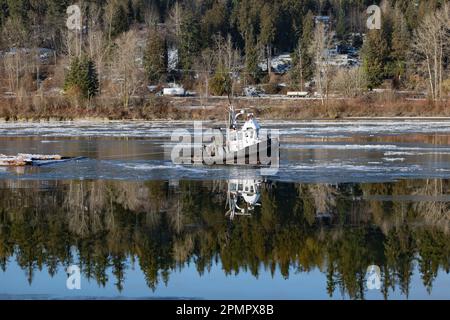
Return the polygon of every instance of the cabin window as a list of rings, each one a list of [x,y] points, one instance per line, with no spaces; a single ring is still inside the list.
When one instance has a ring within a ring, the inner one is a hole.
[[[245,133],[246,138],[254,138],[254,130],[250,129],[248,129]]]

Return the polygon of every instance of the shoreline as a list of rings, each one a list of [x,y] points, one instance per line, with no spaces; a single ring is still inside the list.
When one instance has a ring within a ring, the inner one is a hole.
[[[8,105],[0,100],[0,122],[51,122],[74,121],[95,121],[99,122],[118,121],[225,121],[228,110],[228,102],[218,98],[211,98],[207,100],[200,100],[196,98],[156,98],[134,101],[133,106],[127,107],[112,102],[106,103],[100,100],[95,100],[92,106],[74,106],[61,101],[50,101],[46,104],[38,106],[25,103],[12,103]],[[274,121],[325,121],[348,120],[382,120],[403,119],[450,120],[450,101],[435,102],[427,101],[411,101],[404,99],[387,99],[381,95],[347,99],[331,99],[326,102],[296,99],[270,99],[266,98],[250,99],[245,97],[235,98],[232,103],[238,109],[245,109],[255,115],[261,121],[269,120]]]
[[[97,117],[80,117],[82,118],[64,119],[48,118],[32,119],[21,119],[13,120],[2,118],[0,118],[0,123],[6,124],[23,123],[134,123],[144,122],[157,123],[163,122],[182,123],[190,123],[194,121],[215,122],[223,122],[219,119],[195,119],[191,120],[185,119],[173,119],[169,118],[153,119],[112,119]],[[271,122],[278,123],[293,122],[291,123],[300,122],[343,122],[351,120],[360,121],[405,121],[409,120],[414,121],[450,121],[450,117],[430,116],[431,117],[423,116],[402,116],[394,117],[384,116],[386,117],[345,117],[332,119],[328,118],[289,119],[271,119],[265,118],[261,119],[261,122]]]

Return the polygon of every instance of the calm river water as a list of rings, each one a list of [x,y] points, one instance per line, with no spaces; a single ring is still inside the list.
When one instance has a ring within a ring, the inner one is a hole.
[[[280,129],[281,138],[281,162],[278,170],[269,176],[254,168],[186,166],[172,164],[166,152],[175,145],[170,138],[174,128],[192,130],[192,122],[126,122],[0,123],[0,154],[35,153],[86,157],[82,160],[40,167],[12,168],[0,167],[0,299],[128,298],[239,299],[450,299],[450,120],[342,121],[266,122],[263,127]],[[81,269],[81,290],[68,290],[66,268],[73,265]],[[375,274],[367,271],[369,266],[375,266]],[[204,127],[215,127],[218,123],[206,123]]]

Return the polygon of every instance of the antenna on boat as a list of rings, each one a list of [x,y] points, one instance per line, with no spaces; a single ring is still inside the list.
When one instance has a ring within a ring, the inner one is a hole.
[[[233,128],[235,112],[234,107],[231,103],[228,107],[228,128],[231,129]]]
[[[240,110],[240,112],[236,113],[236,111],[233,105],[230,105],[229,108],[229,128],[232,129],[237,129],[238,125],[237,124],[237,118],[240,116],[246,114],[245,109]]]

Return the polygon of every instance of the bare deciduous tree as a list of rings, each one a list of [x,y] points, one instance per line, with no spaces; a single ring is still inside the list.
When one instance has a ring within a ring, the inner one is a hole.
[[[102,31],[98,30],[99,31],[91,31],[88,36],[88,46],[89,56],[95,63],[100,83],[105,71],[105,66],[108,55],[110,49],[108,45],[107,40],[104,36]]]
[[[366,76],[363,69],[359,67],[359,68],[346,69],[342,69],[338,70],[332,81],[332,89],[337,92],[341,94],[345,97],[357,97],[365,91],[367,87],[367,81]]]
[[[111,49],[108,36],[106,37],[101,24],[102,11],[101,7],[92,4],[89,8],[89,21],[87,21],[88,29],[88,33],[86,37],[86,41],[87,51],[90,58],[94,61],[100,83],[100,91],[102,87],[102,80],[105,72],[107,59]]]
[[[233,96],[236,77],[235,76],[239,71],[240,67],[243,63],[241,55],[238,49],[234,48],[232,41],[231,36],[229,33],[226,39],[219,35],[214,36],[214,49],[213,49],[215,53],[214,58],[214,64],[216,67],[221,67],[226,71],[231,73],[232,86],[232,90],[231,94]]]
[[[434,100],[440,100],[443,96],[443,89],[444,59],[450,51],[450,7],[446,4],[441,10],[437,10],[425,17],[414,34],[414,42],[412,46],[414,57],[416,62],[423,66],[427,75],[430,93],[430,97]]]
[[[23,95],[29,91],[34,89],[33,82],[36,81],[36,85],[39,85],[39,79],[33,77],[34,73],[39,78],[39,68],[40,64],[39,55],[39,51],[36,49],[31,50],[22,48],[15,48],[3,57],[3,63],[4,71],[8,85],[10,91],[19,95],[20,92]]]
[[[16,47],[22,47],[27,40],[28,35],[29,36],[21,23],[18,18],[8,18],[1,28],[1,37],[4,44],[11,48]]]
[[[182,14],[182,7],[179,2],[178,0],[174,5],[171,11],[169,12],[168,21],[170,27],[170,31],[174,34],[177,39],[179,38],[181,34]]]
[[[117,0],[108,0],[108,1],[105,8],[105,18],[107,26],[108,34],[108,40],[110,46],[112,43],[112,33],[114,13],[117,6]]]
[[[146,6],[144,14],[145,25],[146,24],[148,28],[153,28],[160,20],[159,14],[158,10],[155,5],[151,4],[147,6]]]
[[[204,97],[206,99],[206,103],[209,96],[209,82],[212,71],[215,58],[215,54],[209,49],[205,49],[202,53],[200,57],[195,61],[194,66],[200,78],[202,84],[204,81],[204,85],[200,85],[199,88],[200,98]],[[200,99],[202,106],[203,104],[203,99]]]
[[[329,61],[329,54],[328,47],[330,46],[331,40],[330,32],[327,30],[327,26],[323,23],[318,22],[316,25],[314,32],[314,37],[313,42],[311,48],[315,62],[315,82],[317,91],[321,98],[323,106],[328,99],[330,80],[331,67]]]
[[[20,58],[19,58],[18,54],[8,54],[3,58],[4,70],[4,74],[6,75],[6,79],[8,83],[9,89],[10,92],[14,92],[18,89],[19,75]]]

